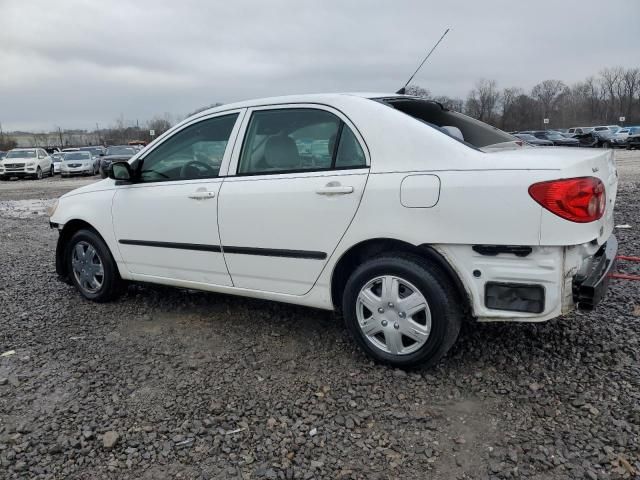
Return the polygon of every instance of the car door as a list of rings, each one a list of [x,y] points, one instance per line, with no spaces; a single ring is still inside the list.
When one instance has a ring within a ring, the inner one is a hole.
[[[241,130],[242,142],[236,142],[229,175],[224,179],[219,198],[219,221],[222,246],[234,287],[296,295],[303,295],[311,289],[356,213],[369,173],[369,163],[364,142],[348,119],[334,109],[317,105],[292,105],[256,108],[248,112]]]
[[[195,120],[169,136],[133,164],[137,178],[132,184],[119,186],[113,200],[112,209],[114,231],[120,252],[127,269],[138,278],[151,277],[213,285],[232,285],[221,251],[218,228],[217,207],[219,189],[225,172],[243,111],[237,110]]]

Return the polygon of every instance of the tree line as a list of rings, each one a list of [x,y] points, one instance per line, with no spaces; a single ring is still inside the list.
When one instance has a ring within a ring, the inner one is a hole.
[[[553,79],[541,81],[528,92],[519,87],[499,88],[497,81],[492,79],[479,79],[465,98],[432,95],[430,91],[418,85],[410,85],[407,89],[407,93],[441,102],[448,109],[458,111],[507,131],[548,128],[566,128],[574,126],[586,126],[602,124],[619,124],[619,117],[625,117],[625,125],[640,125],[640,68],[606,68],[582,81],[569,85],[560,80]],[[549,119],[549,125],[542,124],[545,118]]]

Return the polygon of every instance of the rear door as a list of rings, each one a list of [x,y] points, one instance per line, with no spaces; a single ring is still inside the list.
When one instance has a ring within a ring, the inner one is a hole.
[[[369,171],[368,153],[361,137],[346,117],[331,108],[317,105],[293,105],[256,108],[247,113],[241,134],[243,141],[234,152],[230,174],[224,181],[220,192],[219,209],[220,234],[225,258],[235,287],[297,295],[302,295],[310,290],[355,215],[363,194]]]

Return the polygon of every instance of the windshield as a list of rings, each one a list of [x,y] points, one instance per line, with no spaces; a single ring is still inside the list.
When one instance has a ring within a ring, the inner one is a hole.
[[[59,153],[54,153],[52,156],[52,160],[57,163],[58,162],[59,162],[62,160],[63,154]]]
[[[35,150],[13,150],[15,151],[10,151],[6,156],[6,158],[36,158],[36,154]]]
[[[64,154],[64,161],[79,160],[91,160],[91,153],[89,152],[70,152]]]
[[[115,146],[113,147],[109,147],[106,152],[107,157],[108,156],[113,155],[120,155],[124,156],[128,155],[133,156],[136,152],[136,150],[132,147]]]

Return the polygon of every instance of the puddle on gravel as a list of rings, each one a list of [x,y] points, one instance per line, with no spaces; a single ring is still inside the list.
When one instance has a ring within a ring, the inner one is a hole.
[[[46,215],[48,208],[52,205],[55,200],[51,199],[42,200],[36,199],[29,199],[27,200],[18,200],[0,201],[0,216],[23,219],[37,216]]]

